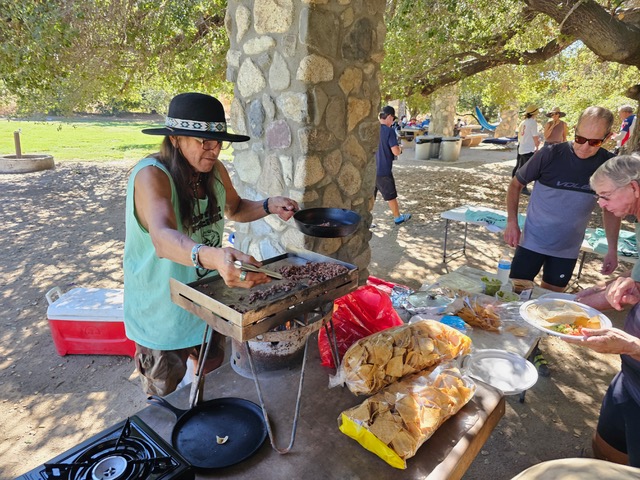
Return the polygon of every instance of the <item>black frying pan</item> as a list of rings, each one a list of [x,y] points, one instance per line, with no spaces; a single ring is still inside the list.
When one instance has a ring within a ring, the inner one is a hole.
[[[353,233],[358,227],[361,219],[360,215],[353,211],[344,209],[334,208],[310,208],[297,211],[293,217],[298,229],[303,233],[310,236],[328,238],[344,237]]]
[[[260,407],[254,403],[245,399],[230,397],[216,399],[204,402],[188,410],[178,409],[159,396],[151,396],[147,398],[148,403],[166,408],[176,415],[177,420],[172,432],[172,445],[194,468],[209,469],[226,467],[241,462],[256,452],[263,443],[267,435],[266,425]],[[222,437],[228,436],[228,441],[219,445],[215,436]]]

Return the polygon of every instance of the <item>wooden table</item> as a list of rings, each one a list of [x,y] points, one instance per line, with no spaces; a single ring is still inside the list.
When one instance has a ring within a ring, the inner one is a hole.
[[[290,453],[281,455],[274,451],[267,440],[256,454],[240,464],[219,470],[197,473],[197,479],[219,478],[240,479],[256,478],[263,480],[291,478],[336,479],[407,479],[454,480],[462,477],[505,412],[505,401],[501,392],[479,381],[476,394],[466,406],[441,426],[408,462],[408,469],[401,471],[392,467],[338,430],[337,419],[341,412],[362,402],[365,397],[356,397],[345,388],[328,389],[328,379],[332,371],[321,366],[315,336],[310,341],[296,440]],[[288,371],[261,373],[259,377],[266,406],[274,428],[278,447],[285,447],[289,441],[299,375],[299,367]],[[258,403],[254,381],[238,376],[227,363],[206,377],[204,400],[220,397],[242,397]],[[166,440],[170,440],[175,419],[169,411],[156,406],[149,406],[137,414]],[[179,408],[188,408],[188,386],[168,395],[167,400]]]

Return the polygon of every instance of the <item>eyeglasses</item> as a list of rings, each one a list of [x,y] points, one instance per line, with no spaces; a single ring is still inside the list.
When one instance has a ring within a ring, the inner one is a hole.
[[[227,150],[231,146],[231,142],[218,141],[218,140],[205,139],[197,137],[192,137],[202,146],[203,150],[207,151],[214,150],[218,148],[222,150]]]
[[[598,194],[594,194],[594,196],[597,202],[601,200],[608,202],[610,201],[614,193],[622,188],[624,188],[624,186],[622,187],[618,187],[606,194],[602,195]]]
[[[574,141],[579,144],[583,144],[587,143],[592,147],[597,147],[601,146],[604,141],[605,141],[609,134],[607,134],[604,138],[600,139],[589,139],[585,137],[575,134]]]

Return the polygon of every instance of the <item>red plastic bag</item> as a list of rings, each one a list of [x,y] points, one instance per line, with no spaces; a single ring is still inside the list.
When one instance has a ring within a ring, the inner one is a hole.
[[[391,327],[402,325],[402,321],[393,307],[390,298],[375,287],[370,285],[365,285],[351,293],[337,299],[334,303],[334,311],[332,317],[338,349],[339,358],[341,359],[347,350],[355,341],[372,334]],[[325,329],[320,329],[318,337],[318,343],[322,365],[335,368],[330,347]],[[329,333],[331,336],[331,329],[329,325]]]

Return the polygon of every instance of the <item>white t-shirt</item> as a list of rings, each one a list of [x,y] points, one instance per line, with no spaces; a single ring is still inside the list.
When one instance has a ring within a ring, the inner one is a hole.
[[[534,137],[540,138],[539,127],[534,117],[530,117],[522,121],[518,128],[518,153],[521,154],[533,153],[536,148]]]

